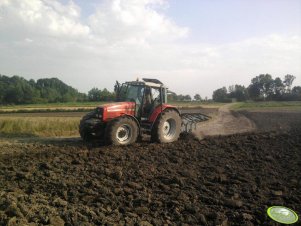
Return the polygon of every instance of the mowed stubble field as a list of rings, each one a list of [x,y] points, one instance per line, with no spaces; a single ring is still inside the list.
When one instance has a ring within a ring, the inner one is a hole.
[[[0,225],[68,225],[139,225],[143,226],[162,225],[278,225],[266,216],[267,207],[274,205],[284,205],[296,211],[300,217],[301,209],[301,131],[301,111],[295,108],[291,109],[277,106],[273,111],[260,108],[249,110],[241,107],[233,115],[242,114],[253,120],[258,130],[254,132],[224,136],[208,137],[200,141],[189,135],[182,135],[179,141],[169,144],[156,144],[145,140],[126,147],[104,146],[98,143],[85,143],[77,138],[60,138],[44,139],[49,135],[37,134],[38,138],[32,138],[32,133],[21,139],[19,134],[0,143]],[[42,131],[48,130],[61,131],[52,125],[72,122],[77,129],[81,112],[74,113],[75,117],[63,116],[72,112],[60,113],[31,113],[41,115],[13,116],[12,121],[19,123],[29,121],[23,126],[34,128],[31,124],[48,122],[49,127],[40,127]],[[10,119],[12,115],[0,117]]]
[[[25,105],[7,106],[0,106],[0,137],[57,137],[78,136],[78,125],[80,120],[83,115],[104,103],[105,102],[90,102],[86,103],[70,103]],[[266,114],[267,119],[269,114],[275,114],[275,112],[296,112],[301,111],[301,101],[297,102],[262,102],[234,103],[231,108],[233,111],[242,112],[248,117],[252,117],[247,112],[253,112],[252,115],[256,112],[263,112],[258,116]],[[173,104],[182,110],[184,109],[189,111],[196,108],[205,114],[215,117],[218,108],[224,105],[223,103],[186,102],[174,102]],[[278,123],[273,121],[272,124]]]
[[[93,102],[91,103],[68,103],[64,105],[62,104],[46,104],[11,106],[4,106],[0,107],[0,136],[5,137],[57,137],[78,136],[78,128],[79,122],[82,116],[104,103],[104,102],[97,103]],[[211,103],[203,104],[199,102],[176,102],[175,105],[181,109],[183,108],[187,109],[194,108],[204,108],[203,112],[206,114],[212,114],[218,107],[224,105],[219,103]]]

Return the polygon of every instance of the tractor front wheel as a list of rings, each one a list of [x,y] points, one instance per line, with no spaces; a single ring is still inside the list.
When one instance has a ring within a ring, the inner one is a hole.
[[[133,119],[129,117],[122,117],[111,121],[107,126],[105,134],[106,134],[106,143],[116,145],[128,145],[133,143],[136,142],[138,135],[138,128],[137,124],[134,119]]]
[[[174,141],[178,140],[180,134],[181,126],[181,118],[178,112],[174,110],[168,110],[164,112],[163,112],[160,118],[159,117],[153,127],[151,135],[151,140],[155,142],[164,143],[174,142]]]

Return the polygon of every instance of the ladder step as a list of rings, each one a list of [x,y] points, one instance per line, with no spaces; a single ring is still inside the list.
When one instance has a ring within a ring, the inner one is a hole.
[[[141,122],[140,126],[142,130],[148,131],[152,130],[151,129],[152,124],[148,122]]]

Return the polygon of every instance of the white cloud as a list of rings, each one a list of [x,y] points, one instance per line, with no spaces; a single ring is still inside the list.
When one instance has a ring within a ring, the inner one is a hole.
[[[29,38],[26,38],[25,41],[30,43],[34,41],[33,40]]]
[[[188,33],[188,28],[180,27],[176,25],[173,21],[161,14],[160,14],[150,7],[155,4],[163,4],[165,1],[151,0],[109,0],[105,0],[100,6],[94,15],[91,15],[89,19],[89,23],[95,35],[102,37],[110,44],[122,43],[136,45],[146,45],[150,42],[163,42],[185,37]]]
[[[173,90],[180,93],[188,93],[192,95],[196,93],[210,97],[214,89],[233,84],[249,84],[252,77],[256,76],[261,73],[269,73],[273,75],[282,77],[288,73],[293,74],[298,77],[294,84],[300,83],[301,69],[301,36],[294,36],[274,34],[268,36],[251,38],[234,43],[220,45],[198,44],[184,44],[177,40],[184,39],[189,35],[189,28],[181,27],[156,9],[168,7],[167,2],[162,0],[104,0],[90,17],[84,22],[81,18],[81,10],[74,2],[70,1],[66,4],[53,0],[0,0],[0,28],[1,32],[0,41],[0,73],[9,75],[16,74],[30,78],[35,78],[55,76],[83,91],[87,91],[94,86],[112,88],[115,80],[131,80],[142,76],[155,77],[163,81]]]
[[[80,22],[80,9],[72,2],[66,5],[61,4],[57,1],[45,0],[24,0],[20,1],[16,0],[2,1],[0,5],[2,14],[2,19],[0,27],[2,29],[7,29],[12,32],[21,33],[29,33],[37,35],[66,36],[77,36],[88,35],[90,31],[90,28]]]

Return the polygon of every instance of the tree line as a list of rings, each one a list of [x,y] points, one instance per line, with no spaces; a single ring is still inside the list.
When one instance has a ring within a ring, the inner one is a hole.
[[[0,104],[24,104],[45,103],[64,102],[83,101],[86,99],[86,95],[67,85],[58,79],[56,78],[51,78],[39,79],[36,81],[32,79],[27,80],[19,76],[15,76],[9,77],[4,75],[0,75]]]
[[[39,79],[36,81],[32,79],[27,80],[22,77],[16,75],[11,77],[6,76],[0,74],[0,104],[4,105],[7,104],[29,104],[44,103],[73,102],[96,101],[111,101],[115,99],[115,93],[111,92],[106,89],[102,90],[97,88],[92,88],[87,94],[78,92],[76,89],[66,84],[57,78],[49,78]]]
[[[115,92],[111,92],[105,88],[101,90],[95,87],[89,90],[87,94],[78,92],[77,90],[70,86],[69,86],[57,78],[49,78],[39,79],[36,81],[32,79],[27,80],[22,77],[16,75],[11,77],[6,76],[0,74],[0,104],[4,105],[7,104],[27,104],[46,103],[69,102],[100,101],[115,101]],[[178,95],[172,91],[168,97],[168,101],[192,101],[191,95]],[[199,94],[194,95],[194,100],[198,101],[202,100]]]
[[[245,101],[249,100],[258,101],[301,101],[301,86],[292,87],[293,82],[296,77],[292,75],[285,75],[283,80],[277,76],[274,80],[270,74],[261,74],[251,79],[251,84],[247,87],[240,85],[233,85],[228,88],[224,87],[218,89],[213,92],[213,100],[217,102],[230,102],[234,99],[237,101]]]
[[[103,90],[96,88],[92,88],[87,94],[78,92],[77,90],[56,78],[49,78],[39,79],[36,81],[32,79],[27,80],[19,76],[14,76],[10,77],[0,74],[0,104],[26,104],[45,103],[68,102],[99,101],[113,101],[115,98],[115,93],[110,91],[105,88]],[[301,87],[299,86],[291,87],[296,76],[290,75],[286,75],[282,81],[279,77],[274,79],[268,74],[262,74],[251,79],[251,84],[247,87],[240,85],[233,85],[228,88],[224,87],[218,89],[213,92],[213,100],[219,102],[230,102],[234,99],[238,101],[255,100],[253,101],[274,100],[278,101],[287,100],[301,100]],[[188,95],[177,94],[173,92],[169,92],[168,97],[168,101],[209,101],[206,96],[203,100],[200,95],[196,94],[192,97]]]
[[[189,95],[184,95],[180,94],[178,95],[174,92],[169,92],[168,95],[168,101],[182,101],[180,102],[185,101],[208,101],[208,99],[206,96],[204,99],[199,95],[201,94],[195,94],[193,97],[193,98]]]
[[[105,87],[103,90],[101,90],[97,88],[92,88],[88,93],[87,100],[90,101],[111,101],[115,100],[115,94],[116,93],[108,91]],[[194,99],[189,95],[185,95],[179,94],[179,95],[174,92],[169,91],[168,96],[168,101],[193,101],[191,100],[198,101],[203,101],[203,100],[199,94],[194,95]],[[204,99],[207,100],[207,98]]]

